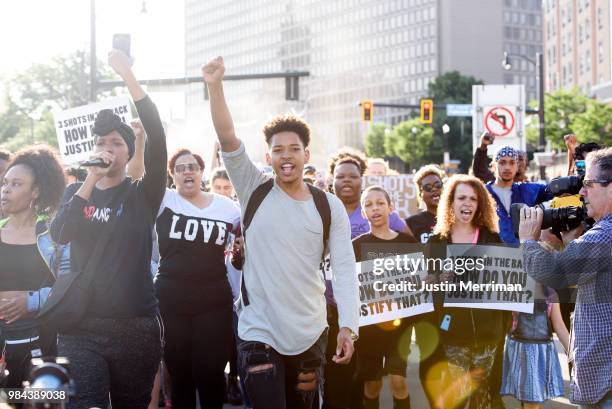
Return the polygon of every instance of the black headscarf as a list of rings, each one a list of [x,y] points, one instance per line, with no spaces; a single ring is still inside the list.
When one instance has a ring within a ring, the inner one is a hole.
[[[94,123],[93,132],[95,136],[103,136],[107,135],[113,131],[117,131],[124,140],[128,148],[130,160],[135,152],[135,135],[133,130],[130,126],[123,122],[119,116],[113,113],[112,109],[104,109],[99,111]]]

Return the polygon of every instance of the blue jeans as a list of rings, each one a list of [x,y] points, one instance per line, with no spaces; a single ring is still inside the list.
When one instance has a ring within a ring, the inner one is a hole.
[[[312,409],[313,401],[316,395],[319,385],[323,383],[323,369],[327,339],[327,329],[312,346],[303,353],[293,356],[282,355],[268,345],[255,341],[238,340],[238,346],[241,376],[244,380],[253,409]]]
[[[602,400],[597,403],[593,405],[580,405],[579,408],[582,409],[612,409],[612,391],[609,391],[604,397]]]

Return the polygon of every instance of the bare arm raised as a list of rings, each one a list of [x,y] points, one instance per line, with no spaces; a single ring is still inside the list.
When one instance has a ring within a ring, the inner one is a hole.
[[[210,100],[211,115],[221,148],[225,152],[235,152],[240,146],[241,142],[236,136],[232,118],[224,96],[222,82],[225,70],[223,59],[222,57],[217,57],[202,67],[203,78],[208,87]]]

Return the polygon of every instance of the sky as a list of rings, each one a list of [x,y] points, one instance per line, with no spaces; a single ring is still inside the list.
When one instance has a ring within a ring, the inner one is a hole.
[[[182,76],[184,71],[184,1],[178,0],[96,0],[96,31],[97,57],[104,61],[112,45],[113,33],[130,33],[132,37],[132,53],[135,57],[134,70],[140,79]],[[84,49],[89,50],[90,38],[90,0],[1,0],[0,5],[0,37],[3,41],[0,47],[3,56],[0,60],[0,75],[5,77],[36,62],[41,63],[48,62],[53,56],[67,54]],[[144,2],[147,12],[141,13]]]

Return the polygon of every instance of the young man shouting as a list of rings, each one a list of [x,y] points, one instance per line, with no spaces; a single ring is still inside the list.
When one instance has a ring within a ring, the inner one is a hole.
[[[268,147],[266,160],[273,168],[276,176],[270,189],[265,195],[247,227],[245,213],[251,199],[261,198],[261,184],[270,183],[247,156],[243,143],[236,137],[231,116],[224,97],[222,82],[225,70],[222,57],[217,57],[203,67],[203,76],[209,90],[212,119],[221,146],[223,160],[242,207],[245,254],[239,327],[239,352],[249,396],[255,409],[310,408],[321,378],[327,340],[327,327],[324,277],[317,273],[325,245],[324,238],[327,226],[330,230],[328,243],[333,273],[333,288],[338,306],[340,330],[337,339],[335,363],[349,363],[354,350],[353,344],[358,328],[358,290],[348,217],[340,200],[330,194],[324,194],[329,207],[330,219],[328,227],[313,195],[321,192],[312,190],[302,180],[304,164],[309,160],[310,129],[305,122],[294,116],[275,117],[263,127]]]

